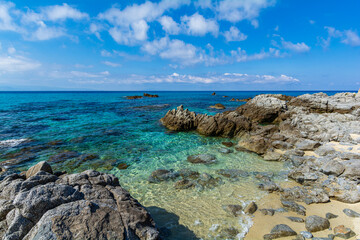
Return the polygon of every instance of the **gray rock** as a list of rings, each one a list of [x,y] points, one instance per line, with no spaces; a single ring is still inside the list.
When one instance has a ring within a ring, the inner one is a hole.
[[[342,174],[344,172],[345,168],[343,164],[338,161],[334,160],[330,161],[328,161],[325,165],[321,167],[320,171],[328,175],[333,175],[338,176]]]
[[[360,179],[360,160],[356,159],[352,160],[349,160],[344,162],[343,164],[345,168],[345,170],[341,176],[346,178],[355,179]]]
[[[267,151],[264,156],[264,160],[269,161],[279,161],[279,159],[283,156],[279,153],[274,151]]]
[[[354,218],[360,218],[360,214],[350,209],[344,209],[343,212],[348,216]]]
[[[284,208],[290,211],[292,211],[304,216],[306,216],[306,208],[292,201],[289,201],[281,200],[281,202]]]
[[[270,192],[270,193],[276,191],[280,191],[281,189],[277,184],[272,181],[267,181],[258,185],[259,189]]]
[[[314,215],[306,217],[305,221],[305,225],[306,229],[310,232],[315,232],[324,230],[329,228],[330,227],[330,223],[328,219],[324,218]]]
[[[314,150],[314,149],[319,147],[321,144],[319,142],[308,139],[305,139],[305,140],[298,142],[295,146],[297,149],[305,151],[310,151]]]
[[[244,212],[247,214],[251,214],[255,213],[258,207],[257,206],[255,202],[253,202],[249,203],[244,209]]]
[[[302,231],[299,233],[303,236],[305,237],[303,238],[310,239],[314,236],[313,235],[311,232],[306,231]]]
[[[267,215],[272,216],[275,214],[275,210],[273,209],[259,209],[259,210],[263,215]]]
[[[225,154],[233,153],[233,150],[232,149],[224,148],[220,148],[219,147],[218,152]]]
[[[322,146],[318,148],[317,148],[315,152],[321,156],[324,156],[336,153],[336,150],[332,147],[328,145],[324,145]]]
[[[304,222],[304,219],[303,218],[295,217],[287,217],[290,221],[300,223]]]
[[[197,154],[199,155],[194,155],[188,156],[187,160],[192,163],[197,164],[211,164],[216,162],[216,157],[214,155],[208,154]]]
[[[295,231],[288,226],[284,224],[280,224],[278,225],[277,225],[272,229],[270,234],[268,234],[264,235],[264,240],[276,239],[279,238],[291,236],[295,236],[297,235]]]
[[[326,218],[329,219],[333,219],[338,217],[339,216],[331,213],[326,213]]]

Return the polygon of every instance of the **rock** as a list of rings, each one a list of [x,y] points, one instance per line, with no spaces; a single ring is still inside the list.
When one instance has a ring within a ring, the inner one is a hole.
[[[212,177],[211,175],[206,173],[202,173],[196,181],[195,180],[196,187],[200,188],[201,191],[204,188],[213,188],[218,185],[222,183],[221,179],[217,177],[217,178]]]
[[[339,216],[331,213],[326,213],[326,218],[329,219],[337,218]]]
[[[248,214],[252,214],[255,213],[258,207],[257,206],[255,203],[256,202],[252,202],[248,204],[244,209],[244,213]]]
[[[231,147],[235,144],[232,142],[222,142],[222,146],[223,145],[227,147]]]
[[[144,97],[142,96],[126,96],[126,98],[130,100],[137,99],[141,99]]]
[[[275,210],[273,209],[259,209],[259,210],[263,215],[267,215],[272,216],[275,214]]]
[[[346,228],[344,225],[340,225],[334,228],[334,232],[335,236],[340,238],[347,239],[348,239],[356,235],[350,228]]]
[[[125,163],[121,162],[123,163],[119,163],[117,166],[118,169],[120,170],[124,170],[128,168],[129,166]]]
[[[225,154],[233,153],[233,150],[231,149],[224,148],[220,148],[219,147],[218,152]]]
[[[343,212],[348,216],[354,218],[360,218],[360,214],[350,209],[344,209]]]
[[[252,137],[248,139],[244,139],[239,141],[238,146],[246,149],[252,152],[254,152],[258,154],[264,154],[266,151],[268,147],[268,143],[267,142],[263,137],[259,136],[252,136]]]
[[[259,189],[266,191],[269,191],[267,192],[271,193],[275,191],[280,191],[281,189],[275,182],[271,181],[265,181],[265,182],[258,185]]]
[[[332,147],[328,145],[324,145],[316,149],[315,153],[319,154],[320,156],[324,156],[336,153],[336,150]]]
[[[177,108],[178,109],[169,110],[165,116],[160,120],[162,124],[166,127],[171,130],[178,131],[186,131],[195,130],[197,126],[198,122],[197,121],[197,115],[193,112],[187,111],[189,110],[184,110],[183,105],[182,105]]]
[[[301,231],[300,233],[304,238],[309,239],[313,238],[313,234],[311,232],[305,231]]]
[[[220,169],[216,171],[216,173],[225,177],[228,178],[232,179],[237,180],[237,178],[242,177],[248,177],[249,175],[249,173],[242,170],[234,169]]]
[[[284,224],[280,224],[278,225],[277,225],[272,229],[270,234],[267,234],[263,236],[264,240],[276,239],[279,238],[291,236],[296,236],[297,234],[295,231],[288,226]]]
[[[6,215],[12,210],[16,207],[12,204],[12,201],[1,199],[0,200],[0,221],[2,221],[6,219]]]
[[[299,223],[303,223],[304,221],[304,219],[303,218],[295,217],[287,217],[290,221]]]
[[[198,155],[194,155],[188,156],[187,161],[188,161],[195,164],[211,164],[216,162],[216,157],[214,155],[208,154],[196,154]]]
[[[324,218],[314,215],[306,217],[305,221],[305,225],[306,229],[310,232],[315,232],[324,230],[329,228],[330,227],[330,223],[328,219]]]
[[[182,178],[183,177],[185,179],[190,179],[194,180],[199,178],[200,174],[201,173],[188,169],[180,169],[178,172]]]
[[[279,161],[279,159],[280,159],[282,155],[280,153],[273,151],[267,151],[264,156],[264,158],[263,156],[264,160],[269,161]]]
[[[343,165],[345,169],[343,173],[340,175],[343,177],[353,179],[360,179],[360,160],[355,159],[353,160],[349,160],[344,162]]]
[[[216,94],[214,91],[211,95],[215,96]]]
[[[219,110],[224,109],[227,108],[222,104],[218,103],[212,106],[210,106],[210,108],[221,109]]]
[[[281,202],[283,206],[286,210],[292,211],[304,216],[306,216],[306,208],[292,201],[289,201],[281,200]]]
[[[174,188],[177,189],[187,189],[195,186],[194,182],[190,181],[187,179],[182,179],[180,180],[176,182],[175,181]]]
[[[298,149],[304,151],[312,151],[316,148],[318,148],[321,144],[319,142],[308,139],[306,139],[304,140],[299,142],[294,146]]]
[[[153,94],[144,93],[143,95],[144,97],[157,98],[159,97],[159,95]]]
[[[171,170],[159,169],[152,172],[151,175],[148,180],[151,183],[158,183],[158,182],[170,180],[179,177],[179,173],[173,171]]]
[[[81,155],[77,152],[73,151],[64,151],[64,152],[54,155],[49,158],[49,162],[52,163],[58,163],[66,161],[66,160],[80,156]]]
[[[48,172],[48,173],[52,174],[53,172],[51,167],[47,162],[43,161],[42,161],[31,167],[27,170],[26,174],[26,178],[28,178],[35,175],[36,174],[40,171]]]
[[[320,168],[320,171],[328,175],[333,175],[338,176],[342,174],[345,170],[345,168],[343,164],[338,161],[334,160],[330,161]]]
[[[225,210],[223,211],[225,211],[231,215],[236,217],[242,215],[242,211],[243,209],[241,205],[225,205],[221,207]]]

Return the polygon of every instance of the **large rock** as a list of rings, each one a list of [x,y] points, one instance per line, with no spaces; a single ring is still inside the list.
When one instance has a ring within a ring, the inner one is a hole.
[[[48,173],[52,174],[53,172],[51,167],[47,162],[43,161],[29,168],[26,173],[26,178],[33,176],[40,171],[48,172]]]
[[[310,232],[315,232],[325,230],[329,228],[330,227],[330,223],[328,219],[324,218],[314,215],[306,217],[305,221],[305,225],[306,229]]]
[[[111,175],[89,170],[79,174],[61,175],[60,178],[42,170],[47,170],[38,166],[30,171],[32,176],[26,178],[17,174],[13,174],[6,177],[0,183],[0,229],[0,237],[5,240],[30,239],[139,239],[159,239],[159,232],[155,227],[155,223],[145,208],[120,186],[117,178]]]
[[[267,234],[263,236],[264,240],[276,239],[279,238],[291,236],[296,236],[297,234],[295,231],[288,226],[284,224],[280,224],[278,225],[277,225],[272,229],[270,234]]]

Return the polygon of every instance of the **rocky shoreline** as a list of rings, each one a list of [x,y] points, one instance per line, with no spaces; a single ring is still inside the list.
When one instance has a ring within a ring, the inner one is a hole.
[[[298,203],[312,204],[329,202],[333,199],[341,202],[354,204],[360,202],[360,123],[360,93],[340,93],[330,96],[323,93],[307,94],[296,97],[274,94],[259,95],[249,101],[235,110],[219,113],[213,116],[192,112],[180,106],[176,109],[171,110],[161,119],[161,123],[170,130],[179,131],[194,131],[207,136],[218,136],[238,139],[238,143],[234,148],[239,151],[250,151],[258,154],[268,161],[284,161],[293,167],[287,177],[297,182],[299,186],[284,188],[278,185],[269,177],[263,177],[263,183],[258,186],[265,191],[277,193],[281,200],[283,207],[289,211],[294,211],[301,215],[306,215],[306,208]],[[286,226],[275,226],[271,233],[265,235],[263,239],[273,239],[288,236],[297,235],[297,233],[288,229],[290,227]],[[342,228],[338,227],[334,236],[341,236],[346,239],[353,237],[353,235],[342,236],[338,229],[345,231],[346,226]],[[314,222],[326,222],[325,218],[316,216]],[[273,213],[274,209],[263,209],[264,215]],[[297,239],[307,238],[299,233]],[[331,227],[326,225],[322,230]],[[306,228],[311,232],[315,230]],[[305,224],[311,220],[305,220]]]
[[[118,179],[112,175],[90,170],[76,174],[68,174],[61,172],[53,172],[51,166],[45,162],[41,162],[20,174],[9,171],[1,174],[0,183],[0,237],[4,240],[33,239],[139,239],[143,240],[160,239],[158,231],[152,218],[145,208],[124,189],[120,185]]]

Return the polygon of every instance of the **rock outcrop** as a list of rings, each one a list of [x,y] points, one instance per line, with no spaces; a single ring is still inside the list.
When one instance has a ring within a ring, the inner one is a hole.
[[[37,239],[159,239],[159,232],[156,228],[153,220],[145,208],[124,189],[120,185],[118,179],[114,176],[90,170],[77,174],[65,174],[58,176],[53,174],[50,165],[45,162],[41,162],[26,171],[26,176],[15,173],[6,176],[0,183],[0,225],[2,229],[0,236],[3,240],[22,239],[30,240]]]
[[[264,157],[268,161],[287,161],[294,167],[289,174],[290,178],[304,186],[285,189],[281,192],[282,198],[286,200],[305,202],[306,204],[326,202],[332,198],[343,202],[352,203],[360,202],[360,190],[358,183],[360,176],[360,146],[360,108],[359,93],[338,93],[332,96],[322,93],[317,93],[292,97],[279,94],[269,94],[259,95],[253,98],[233,111],[226,111],[215,115],[197,114],[186,109],[181,106],[176,109],[168,111],[161,121],[164,126],[174,131],[194,131],[207,136],[218,136],[238,139],[238,143],[235,147],[236,150],[254,152]],[[304,154],[310,151],[314,154]]]

